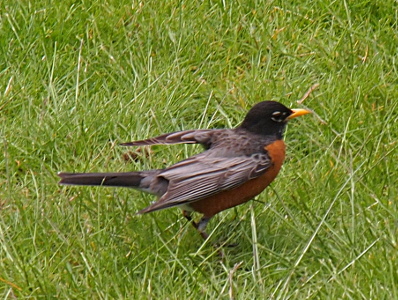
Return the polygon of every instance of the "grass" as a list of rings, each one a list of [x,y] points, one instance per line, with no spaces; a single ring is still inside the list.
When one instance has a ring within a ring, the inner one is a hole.
[[[163,1],[161,7],[158,1],[61,1],[56,5],[41,0],[30,2],[17,0],[0,2],[0,52],[0,136],[4,159],[0,160],[0,292],[3,298],[58,298],[239,299],[398,299],[398,206],[397,202],[398,74],[396,58],[398,8],[395,1],[233,1]],[[183,129],[232,127],[239,123],[251,105],[265,99],[278,100],[291,107],[301,106],[295,102],[316,82],[320,85],[303,103],[316,113],[291,122],[286,133],[288,156],[283,169],[276,181],[254,201],[220,214],[210,222],[211,240],[239,241],[238,247],[225,250],[225,260],[221,261],[209,243],[204,243],[175,208],[139,217],[133,214],[155,199],[132,190],[57,186],[57,171],[124,171],[163,167],[201,150],[188,145],[153,147],[151,156],[135,162],[126,162],[122,155],[131,149],[120,147],[118,143]]]

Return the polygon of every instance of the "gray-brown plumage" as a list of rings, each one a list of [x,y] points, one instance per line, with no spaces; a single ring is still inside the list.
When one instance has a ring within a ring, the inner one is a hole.
[[[146,213],[175,206],[182,206],[186,217],[190,219],[190,211],[197,211],[205,215],[199,224],[193,223],[195,227],[199,229],[203,237],[207,237],[204,229],[209,219],[215,214],[223,210],[248,201],[263,190],[276,177],[284,158],[284,144],[282,140],[284,129],[288,119],[308,113],[306,110],[290,110],[280,103],[272,101],[265,101],[257,104],[251,109],[240,126],[234,129],[212,129],[190,130],[165,134],[157,137],[123,144],[125,146],[139,146],[161,144],[199,143],[204,146],[205,151],[164,169],[121,173],[58,173],[61,178],[60,184],[67,185],[95,185],[128,187],[137,189],[157,196],[159,200],[137,213]],[[247,192],[243,189],[247,186]]]

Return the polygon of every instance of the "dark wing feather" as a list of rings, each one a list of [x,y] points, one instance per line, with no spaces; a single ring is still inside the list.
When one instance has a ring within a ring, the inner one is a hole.
[[[124,143],[120,145],[127,146],[142,146],[146,145],[167,144],[180,144],[184,143],[191,144],[199,143],[204,145],[208,147],[211,139],[212,133],[218,130],[213,130],[209,129],[209,130],[204,129],[202,130],[191,130],[181,131],[170,133],[164,134],[156,137],[143,140],[136,141]]]
[[[256,154],[249,156],[227,157],[217,157],[207,156],[203,153],[176,164],[158,174],[169,181],[167,192],[155,203],[149,207],[140,212],[143,213],[192,202],[200,200],[218,193],[222,191],[233,189],[248,181],[261,175],[271,166],[271,162],[267,154]]]

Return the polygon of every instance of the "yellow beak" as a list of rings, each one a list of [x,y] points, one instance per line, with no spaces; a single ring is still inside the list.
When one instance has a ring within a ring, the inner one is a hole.
[[[311,113],[311,111],[304,109],[292,109],[290,110],[294,113],[290,115],[287,119],[289,120],[303,115]]]

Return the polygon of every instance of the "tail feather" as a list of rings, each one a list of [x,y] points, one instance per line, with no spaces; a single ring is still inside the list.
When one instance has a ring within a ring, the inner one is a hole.
[[[58,184],[67,185],[74,185],[97,186],[108,186],[123,187],[140,188],[141,181],[147,176],[141,172],[110,173],[64,173],[62,172],[57,175],[62,178]]]

